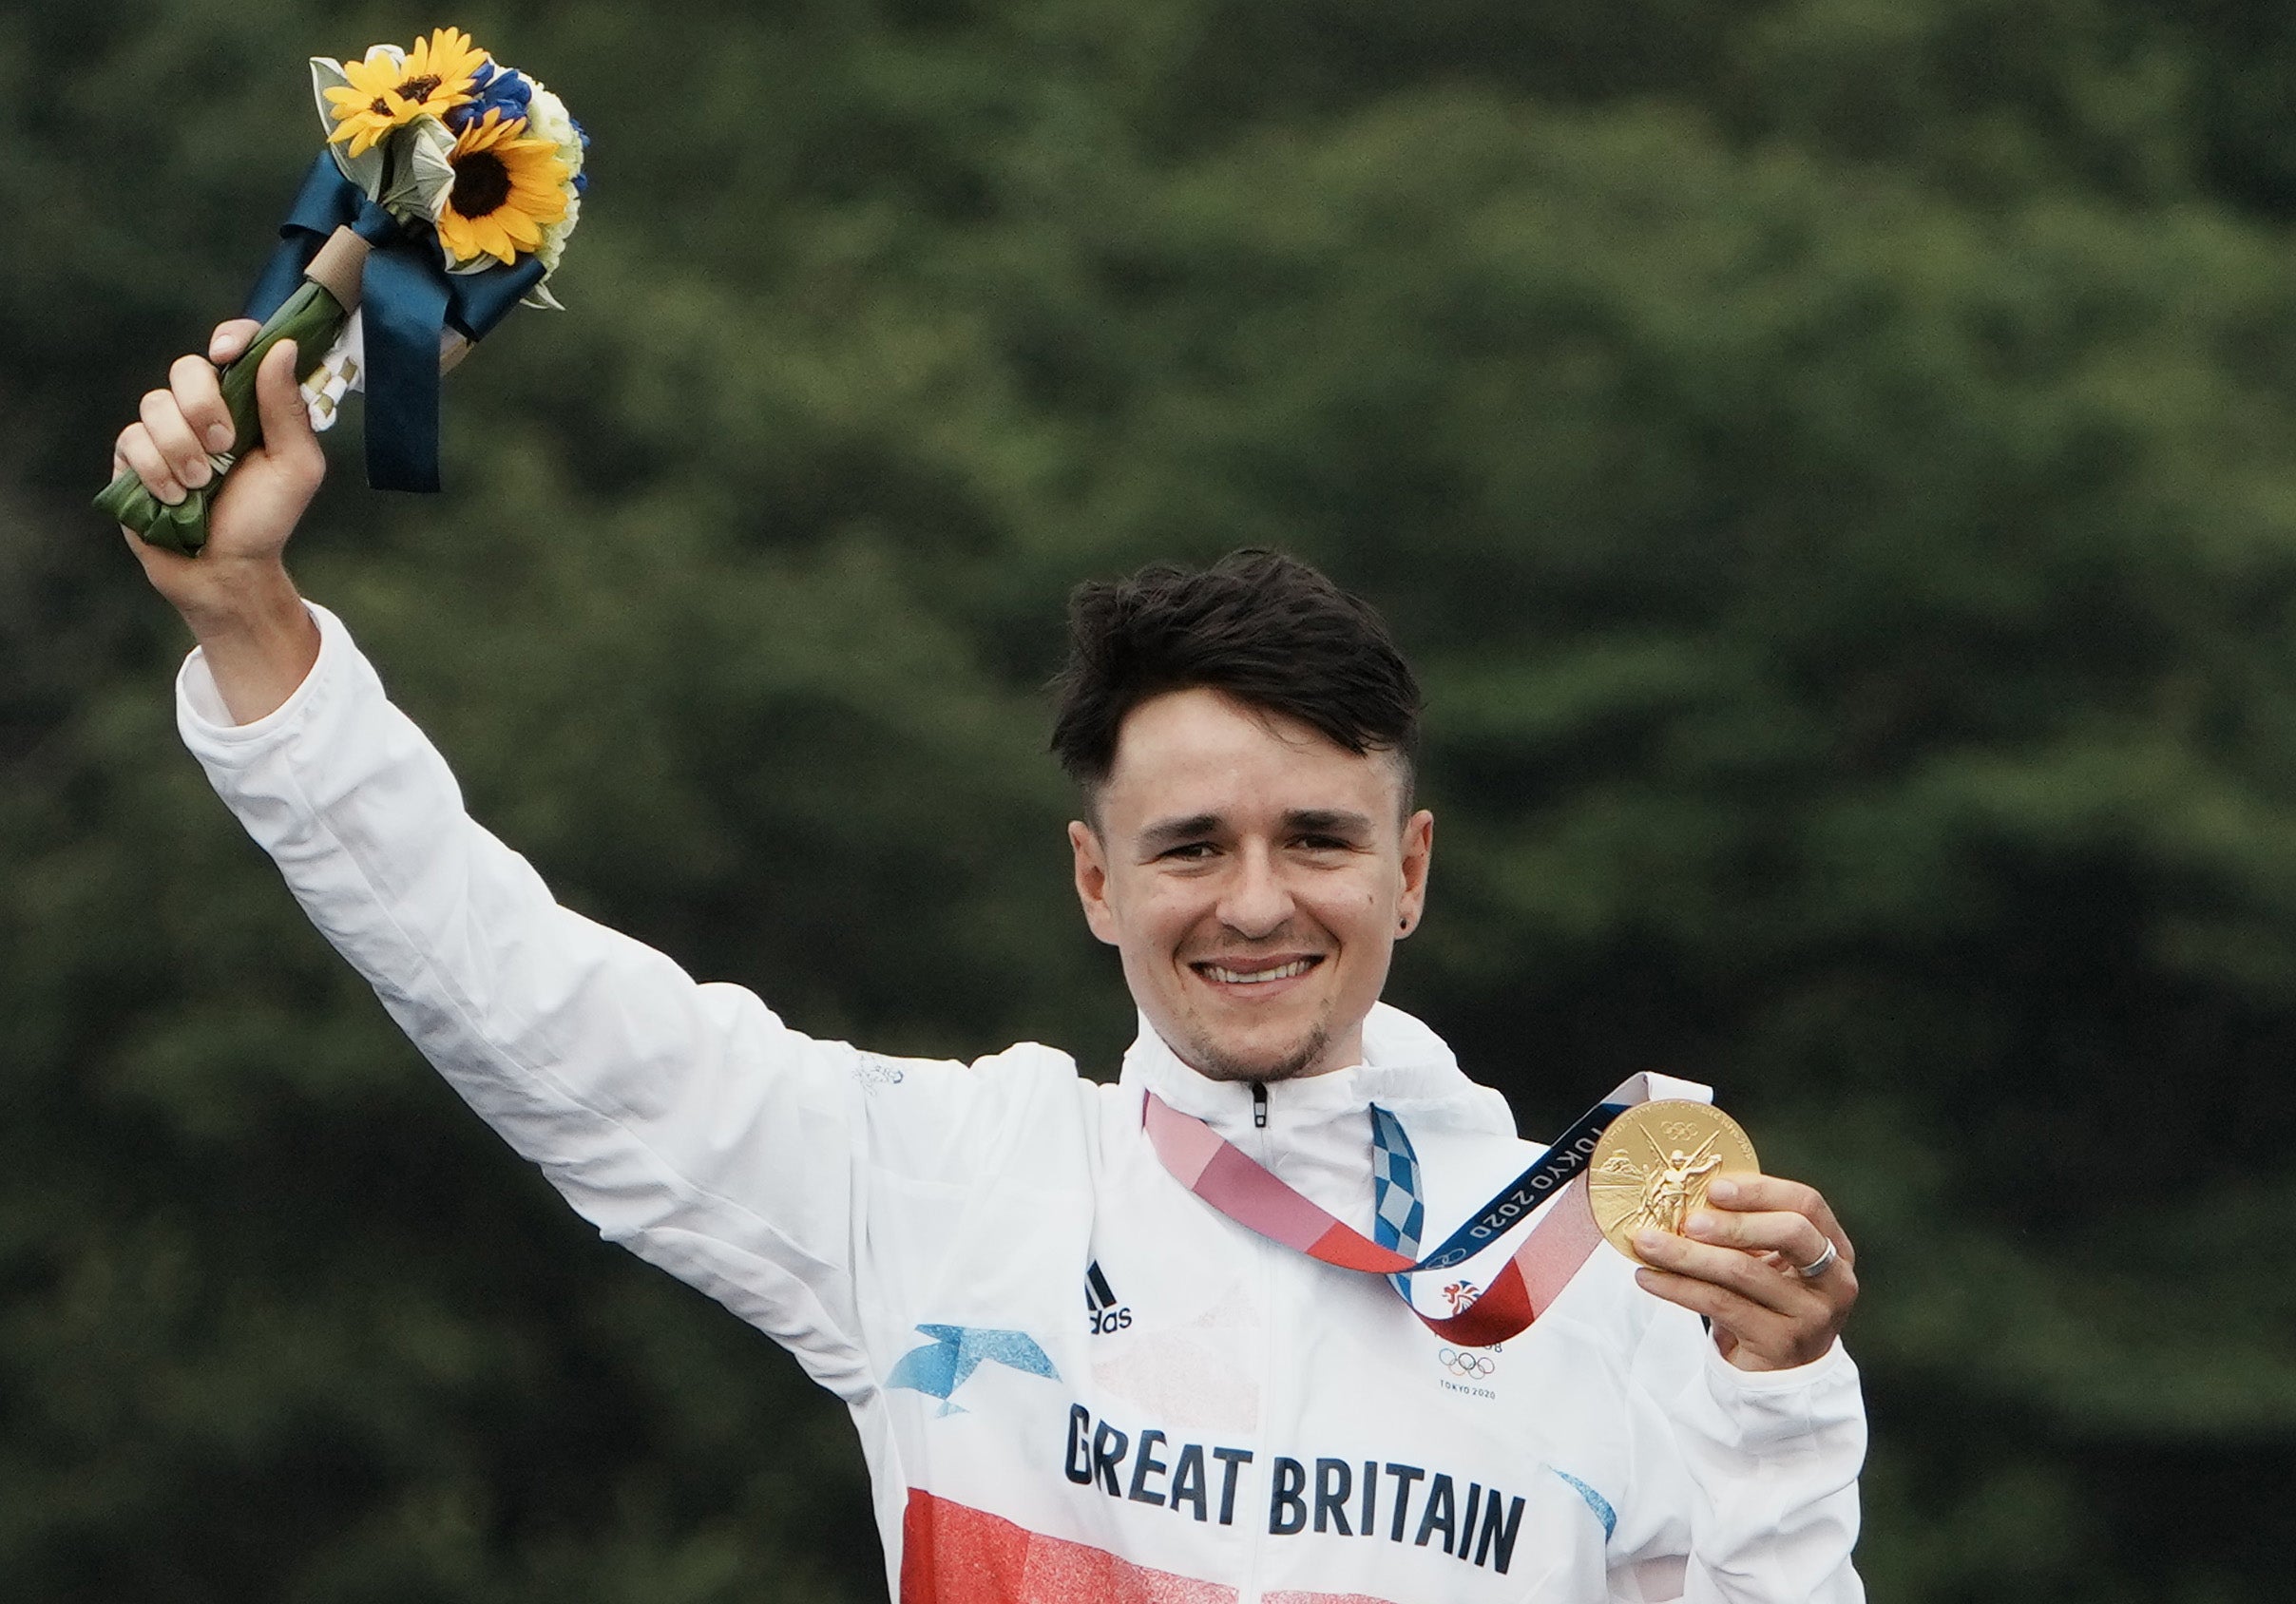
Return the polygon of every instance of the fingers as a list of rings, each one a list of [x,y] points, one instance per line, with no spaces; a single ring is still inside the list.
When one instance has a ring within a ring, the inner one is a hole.
[[[287,467],[307,470],[314,479],[323,470],[324,459],[299,391],[297,371],[299,353],[296,341],[282,338],[266,353],[258,371],[256,391],[266,456]]]
[[[220,452],[232,449],[235,430],[220,386],[217,366],[197,355],[181,356],[170,368],[170,389],[183,421],[194,433],[202,451]]]
[[[210,361],[220,367],[227,364],[245,351],[260,326],[254,318],[231,319],[218,325],[211,336],[207,354]]]
[[[1739,1175],[1717,1178],[1709,1189],[1705,1202],[1709,1210],[1733,1212],[1780,1212],[1799,1214],[1808,1219],[1825,1239],[1831,1241],[1845,1261],[1855,1264],[1855,1249],[1826,1199],[1812,1187],[1776,1175]],[[1814,1244],[1812,1251],[1795,1262],[1808,1263],[1823,1250],[1824,1241]]]
[[[194,489],[207,484],[213,475],[206,452],[176,392],[172,389],[148,391],[140,403],[139,417],[147,441],[165,466],[168,475],[178,484]],[[199,358],[187,359],[206,367]]]
[[[1786,1265],[1800,1267],[1817,1262],[1825,1253],[1830,1241],[1812,1219],[1803,1213],[1775,1211],[1755,1213],[1701,1210],[1684,1222],[1684,1233],[1693,1240],[1753,1253],[1775,1252]]]
[[[1751,1251],[1693,1241],[1658,1232],[1638,1232],[1634,1243],[1637,1253],[1649,1267],[1719,1287],[1756,1306],[1787,1315],[1806,1315],[1827,1303],[1813,1283],[1795,1275],[1791,1269]],[[1796,1264],[1813,1259],[1822,1249],[1801,1256]]]
[[[217,369],[208,359],[186,354],[170,366],[168,388],[148,391],[139,403],[139,423],[124,432],[114,445],[117,464],[134,469],[150,492],[168,506],[181,503],[187,491],[208,485],[214,477],[209,455],[232,448],[234,429],[218,382]]]
[[[186,487],[177,479],[171,467],[154,443],[145,426],[140,422],[125,429],[115,442],[115,465],[134,471],[147,490],[159,501],[167,506],[179,505],[185,499]]]

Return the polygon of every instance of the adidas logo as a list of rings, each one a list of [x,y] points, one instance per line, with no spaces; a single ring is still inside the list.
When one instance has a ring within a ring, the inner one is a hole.
[[[1085,1296],[1090,1332],[1097,1335],[1108,1334],[1129,1327],[1133,1320],[1129,1307],[1119,1307],[1105,1276],[1096,1260],[1088,1265],[1085,1282]]]

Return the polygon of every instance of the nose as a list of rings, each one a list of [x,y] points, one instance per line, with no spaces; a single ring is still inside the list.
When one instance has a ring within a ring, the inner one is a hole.
[[[1293,906],[1292,894],[1270,850],[1254,843],[1236,854],[1215,911],[1222,924],[1245,940],[1263,940],[1276,935],[1291,919]]]

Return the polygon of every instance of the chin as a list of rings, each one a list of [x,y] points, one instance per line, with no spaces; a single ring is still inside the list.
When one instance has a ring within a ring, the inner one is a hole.
[[[1329,1034],[1319,1026],[1289,1043],[1256,1046],[1202,1040],[1192,1041],[1184,1059],[1205,1078],[1222,1081],[1281,1081],[1321,1070],[1329,1045]]]

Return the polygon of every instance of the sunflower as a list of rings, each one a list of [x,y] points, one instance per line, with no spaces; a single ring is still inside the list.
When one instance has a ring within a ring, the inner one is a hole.
[[[469,100],[473,77],[488,59],[469,35],[455,29],[440,28],[404,55],[392,47],[375,47],[363,61],[344,64],[341,70],[349,86],[324,89],[338,125],[330,136],[330,143],[351,140],[349,155],[355,159],[395,128],[424,115],[437,117]]]
[[[544,225],[561,220],[566,210],[565,181],[571,171],[551,139],[526,136],[526,119],[502,120],[499,110],[489,110],[483,121],[460,134],[449,158],[454,169],[453,182],[436,225],[439,238],[454,265],[489,254],[508,265],[519,251],[532,252],[542,241]]]

